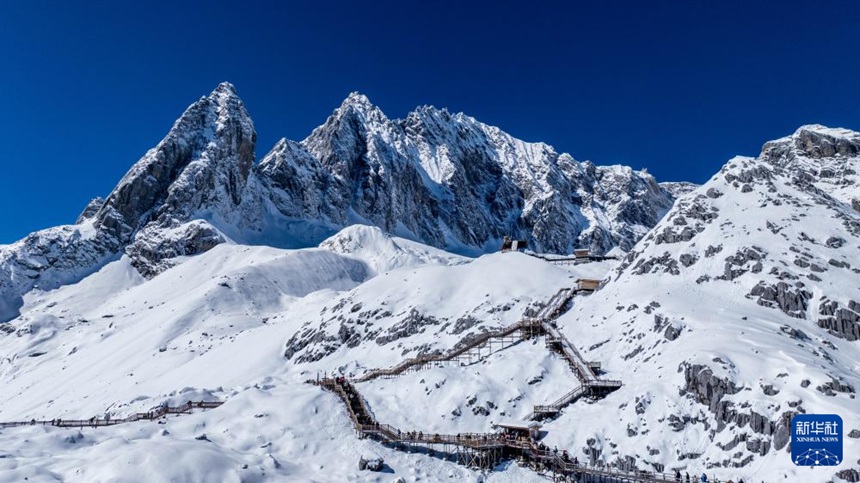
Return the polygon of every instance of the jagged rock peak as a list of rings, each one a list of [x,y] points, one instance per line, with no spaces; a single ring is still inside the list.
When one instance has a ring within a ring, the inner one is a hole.
[[[316,128],[303,143],[307,144],[312,143],[314,139],[319,138],[321,134],[328,132],[332,129],[339,129],[345,125],[354,130],[365,132],[368,124],[390,124],[391,122],[379,107],[370,102],[367,96],[356,91],[350,93],[343,101],[340,106],[333,111],[324,124]]]
[[[800,126],[793,135],[797,135],[803,132],[814,132],[826,135],[838,137],[844,137],[857,138],[860,134],[857,132],[850,129],[838,127],[830,127],[819,124],[809,124]]]
[[[370,103],[366,96],[353,91],[328,118],[324,124],[318,127],[304,140],[299,144],[337,176],[351,180],[363,168],[365,160],[363,154],[369,151],[373,151],[376,144],[386,145],[397,143],[402,134],[396,124],[389,120],[379,108]]]
[[[370,101],[367,96],[357,91],[353,91],[345,98],[340,107],[342,109],[349,107],[356,107],[369,109],[375,107]]]
[[[240,203],[240,194],[254,161],[254,146],[256,135],[250,116],[230,83],[222,83],[208,96],[203,97],[186,109],[162,141],[139,160],[128,172],[109,196],[96,216],[99,225],[106,227],[121,239],[125,239],[151,219],[161,215],[168,211],[190,213],[197,210],[210,208],[206,204],[216,204],[220,201],[231,201],[234,205]]]
[[[842,128],[831,128],[819,125],[807,125],[799,128],[791,135],[769,142],[764,145],[759,159],[773,170],[790,172],[800,183],[813,183],[820,189],[849,206],[857,208],[860,204],[857,193],[857,187],[860,183],[860,133]]]
[[[840,156],[855,156],[860,154],[860,133],[845,128],[832,128],[816,124],[801,126],[791,135],[766,143],[762,149],[762,156],[769,160],[776,160],[791,155],[798,155],[816,159]]]
[[[232,83],[224,81],[220,83],[213,92],[212,95],[219,94],[237,96],[237,92],[235,87]]]
[[[467,120],[476,121],[462,113],[452,113],[446,108],[438,108],[432,105],[422,105],[409,112],[403,122],[403,124],[409,125],[421,120],[432,120],[435,122],[449,122],[453,119],[458,121]]]
[[[381,109],[370,101],[367,96],[356,91],[350,93],[341,104],[332,114],[323,125],[312,132],[308,139],[312,139],[318,130],[326,128],[328,126],[346,124],[355,129],[366,131],[368,125],[382,125],[391,124],[391,122]]]

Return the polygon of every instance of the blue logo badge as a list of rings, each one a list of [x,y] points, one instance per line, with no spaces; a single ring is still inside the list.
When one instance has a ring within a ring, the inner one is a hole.
[[[798,414],[793,417],[791,423],[791,457],[795,465],[802,466],[835,466],[841,463],[843,458],[843,431],[842,420],[840,416],[831,414]]]

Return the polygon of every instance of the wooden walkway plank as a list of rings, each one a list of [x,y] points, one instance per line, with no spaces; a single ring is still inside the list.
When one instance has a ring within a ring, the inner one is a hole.
[[[342,377],[317,380],[309,382],[336,393],[347,407],[349,416],[359,434],[378,440],[397,448],[410,448],[415,445],[429,447],[440,446],[457,448],[461,451],[477,452],[478,457],[463,460],[469,463],[476,464],[485,469],[492,469],[501,459],[521,457],[531,464],[545,468],[556,475],[580,479],[585,476],[611,481],[666,483],[675,483],[674,477],[668,474],[645,472],[628,472],[610,468],[585,466],[575,463],[568,458],[530,439],[516,438],[500,433],[462,433],[457,435],[424,433],[419,431],[403,431],[393,426],[376,421],[370,413],[354,384]],[[480,457],[494,454],[498,457]]]
[[[335,377],[309,382],[335,392],[347,407],[349,416],[360,435],[376,439],[399,448],[416,445],[452,447],[465,454],[461,462],[490,469],[503,457],[522,457],[534,465],[548,469],[557,475],[582,481],[586,478],[632,482],[637,481],[670,483],[675,481],[671,475],[634,473],[610,469],[584,467],[576,464],[534,441],[518,440],[502,433],[466,434],[451,435],[441,434],[425,434],[419,431],[404,431],[375,420],[354,384],[345,377]],[[495,338],[504,338],[519,332],[522,338],[537,334],[545,334],[547,347],[559,351],[576,375],[581,384],[552,403],[535,407],[529,419],[556,415],[566,406],[585,396],[600,397],[621,387],[621,381],[606,380],[599,377],[591,367],[599,368],[599,364],[585,361],[574,345],[558,330],[553,321],[564,312],[569,301],[579,293],[592,293],[591,289],[565,288],[558,291],[535,316],[526,316],[512,325],[477,335],[464,345],[441,354],[425,355],[405,360],[391,368],[371,370],[353,382],[366,382],[382,376],[395,376],[414,368],[419,368],[434,362],[455,361],[472,350],[481,348]]]
[[[190,414],[193,409],[212,409],[221,406],[224,402],[216,401],[189,401],[184,404],[176,407],[164,406],[159,406],[153,410],[145,413],[136,413],[123,418],[116,419],[112,418],[96,418],[71,420],[58,418],[50,420],[37,420],[10,422],[0,422],[0,428],[5,428],[27,426],[50,426],[66,428],[101,427],[111,426],[145,420],[157,420],[167,414]]]
[[[598,398],[621,387],[621,382],[601,379],[591,367],[600,367],[596,363],[586,361],[575,347],[558,329],[553,321],[563,314],[569,301],[580,293],[591,293],[590,290],[563,288],[553,295],[535,316],[525,316],[517,322],[506,327],[483,333],[469,340],[465,345],[442,354],[425,355],[407,359],[391,368],[371,370],[354,381],[359,383],[366,382],[383,376],[394,377],[414,368],[421,368],[431,363],[453,361],[472,350],[483,347],[495,338],[504,338],[521,331],[521,337],[536,334],[543,334],[546,338],[547,347],[561,353],[579,380],[581,384],[551,404],[536,406],[527,419],[555,416],[564,408],[582,397]]]

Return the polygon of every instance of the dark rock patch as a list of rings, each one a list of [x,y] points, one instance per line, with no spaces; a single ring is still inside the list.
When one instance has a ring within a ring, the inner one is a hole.
[[[828,247],[836,249],[840,248],[845,245],[845,241],[843,238],[839,237],[831,237],[827,239],[825,243]]]
[[[812,294],[801,288],[795,288],[789,285],[784,282],[780,282],[776,285],[769,285],[765,282],[761,282],[751,290],[748,298],[757,298],[756,301],[759,305],[767,307],[778,308],[787,315],[796,318],[805,318],[805,313]]]
[[[850,341],[854,341],[860,339],[860,304],[850,299],[847,307],[842,307],[835,301],[825,299],[819,306],[819,313],[820,317],[817,321],[818,326],[826,329],[832,334]]]

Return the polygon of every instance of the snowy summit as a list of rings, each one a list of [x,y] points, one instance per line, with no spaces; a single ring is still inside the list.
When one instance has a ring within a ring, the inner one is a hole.
[[[106,197],[94,197],[74,223],[35,232],[0,251],[0,481],[463,481],[546,481],[534,468],[569,478],[625,475],[638,481],[675,481],[676,472],[726,481],[859,481],[860,351],[860,133],[812,124],[764,145],[758,157],[734,157],[704,185],[660,183],[644,171],[578,161],[546,144],[523,141],[466,115],[424,105],[398,120],[389,118],[365,96],[354,92],[303,141],[281,140],[258,162],[254,157],[257,132],[233,85],[225,82],[187,108],[161,142],[144,154]],[[788,443],[793,415],[838,413],[844,421],[844,462],[810,469],[793,464]],[[528,250],[500,251],[505,236],[526,243]]]

